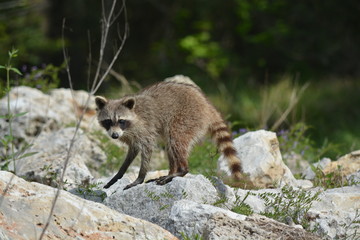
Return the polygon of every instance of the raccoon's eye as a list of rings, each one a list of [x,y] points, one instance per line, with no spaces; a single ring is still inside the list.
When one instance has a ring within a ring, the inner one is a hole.
[[[120,126],[124,126],[126,124],[126,120],[122,119],[121,119],[117,122],[119,122]]]
[[[100,122],[103,127],[107,130],[109,130],[112,125],[112,121],[109,119],[105,119],[107,120],[104,120]]]
[[[118,122],[120,126],[121,129],[126,129],[124,128],[128,127],[128,125],[129,125],[127,120],[122,119],[121,118]]]

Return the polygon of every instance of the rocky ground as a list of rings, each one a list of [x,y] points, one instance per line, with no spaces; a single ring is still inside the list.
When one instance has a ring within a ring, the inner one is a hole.
[[[131,169],[126,175],[109,189],[101,188],[112,176],[100,177],[98,169],[106,163],[107,157],[105,153],[99,146],[99,140],[90,133],[94,130],[101,130],[96,122],[93,103],[88,109],[83,108],[87,97],[85,92],[79,91],[72,93],[65,89],[57,89],[48,94],[26,87],[13,88],[11,94],[11,108],[15,113],[28,112],[23,116],[15,118],[12,124],[16,151],[33,154],[9,163],[6,171],[0,171],[0,239],[39,239],[42,234],[43,239],[360,239],[360,150],[350,153],[335,161],[324,159],[315,164],[322,174],[338,174],[350,185],[328,189],[312,186],[319,174],[310,167],[302,170],[304,179],[300,180],[294,178],[292,171],[283,161],[277,138],[275,133],[262,130],[247,133],[234,140],[239,156],[242,160],[247,179],[236,188],[226,184],[229,173],[225,161],[220,157],[218,164],[219,177],[208,177],[190,174],[182,178],[177,178],[162,187],[152,183],[142,184],[124,191],[124,187],[136,178],[136,167]],[[59,181],[64,169],[64,163],[69,160],[64,176],[64,189],[60,191],[51,216],[50,214]],[[8,123],[5,118],[0,118],[0,139],[4,138],[8,131]],[[74,124],[82,112],[86,112],[80,130],[76,131]],[[7,114],[7,99],[0,99],[0,115]],[[167,170],[149,172],[148,179],[166,175]],[[7,153],[2,146],[0,152],[3,157]],[[24,152],[20,151],[28,144],[32,145]],[[48,222],[48,229],[43,234],[43,229]]]

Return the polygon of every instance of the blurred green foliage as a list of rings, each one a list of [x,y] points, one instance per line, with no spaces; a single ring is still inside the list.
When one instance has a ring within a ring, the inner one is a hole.
[[[217,163],[217,159],[218,159],[220,155],[218,151],[217,150],[216,146],[210,138],[206,138],[198,144],[195,145],[190,155],[188,160],[189,164],[189,168],[193,174],[202,174],[206,176],[216,176]]]
[[[324,189],[339,188],[346,186],[356,185],[360,183],[359,181],[357,181],[349,179],[343,174],[341,165],[338,165],[337,169],[335,171],[331,172],[325,174],[321,168],[319,167],[315,167],[314,165],[310,165],[311,169],[315,173],[315,177],[313,181],[314,186],[318,186],[324,188]]]
[[[0,62],[6,62],[7,57],[4,53],[8,50],[14,48],[18,49],[20,53],[17,62],[22,64],[39,65],[47,61],[52,61],[52,58],[56,52],[61,51],[61,43],[60,38],[51,39],[46,34],[46,30],[48,26],[48,20],[45,13],[46,1],[40,0],[28,0],[24,1],[2,1],[0,4],[0,45],[3,52],[0,55]]]
[[[202,32],[195,35],[190,35],[180,40],[180,46],[190,53],[186,59],[188,63],[193,64],[197,66],[201,69],[208,73],[210,77],[216,78],[220,76],[221,72],[223,72],[228,63],[228,59],[222,51],[218,43],[210,40],[210,36],[208,32]]]
[[[213,0],[185,0],[181,1],[153,0],[132,0],[126,2],[130,29],[130,36],[114,69],[127,78],[129,82],[136,82],[143,86],[176,74],[188,75],[199,85],[233,124],[234,128],[266,128],[275,130],[290,129],[298,123],[306,123],[309,128],[306,135],[320,148],[326,139],[340,145],[340,151],[344,153],[360,148],[360,124],[360,109],[356,107],[360,102],[359,88],[360,68],[360,33],[358,29],[360,2],[355,0],[340,2],[333,0],[324,1],[246,0],[217,1]],[[17,1],[5,0],[0,3],[0,45],[3,51],[0,55],[0,62],[6,62],[6,50],[16,47],[21,54],[15,66],[60,66],[64,61],[62,54],[61,39],[63,30],[70,61],[70,70],[75,88],[87,89],[89,61],[91,66],[96,65],[100,42],[101,1],[95,0],[79,1],[61,0],[33,0]],[[110,76],[103,84],[101,92],[117,92],[116,86],[122,86]],[[119,45],[118,32],[110,32],[109,46]],[[67,76],[58,70],[56,79],[60,79],[60,86],[68,87]],[[105,62],[109,62],[113,52],[109,49],[105,54]],[[121,16],[115,23],[120,30],[124,27]],[[110,1],[104,1],[105,6],[109,6]],[[66,24],[64,30],[62,25],[65,18]],[[1,75],[1,82],[6,78]]]
[[[59,87],[60,83],[60,79],[59,75],[64,69],[64,63],[60,66],[55,66],[52,64],[41,64],[43,65],[39,68],[35,66],[30,67],[24,64],[19,71],[19,73],[22,73],[22,77],[14,81],[10,85],[11,87],[20,85],[27,86],[38,89],[45,93],[47,93],[52,89]],[[4,82],[0,82],[0,89],[5,88]],[[4,96],[7,92],[0,92],[0,98]]]
[[[22,68],[24,74],[23,78],[19,80],[19,85],[25,85],[34,88],[36,88],[46,93],[50,90],[59,87],[60,81],[59,74],[65,67],[63,63],[61,66],[55,66],[52,64],[47,64],[49,65],[42,64],[44,65],[40,68],[34,67],[34,66],[30,69],[29,70],[25,64]]]
[[[331,157],[336,158],[339,153],[339,146],[324,140],[322,146],[317,146],[313,139],[309,138],[307,133],[310,129],[310,127],[301,122],[291,126],[289,130],[281,130],[277,132],[278,140],[279,138],[280,149],[283,154],[287,154],[296,153],[304,159],[310,162],[314,162],[318,161],[324,157]],[[286,159],[283,160],[286,162]]]

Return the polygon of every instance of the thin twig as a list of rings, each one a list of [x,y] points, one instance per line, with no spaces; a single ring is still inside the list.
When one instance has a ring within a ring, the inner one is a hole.
[[[91,70],[92,54],[91,42],[91,38],[90,31],[88,31],[88,41],[89,49],[88,64],[87,81],[87,90],[90,91],[90,86]]]
[[[72,146],[73,146],[77,131],[78,131],[78,127],[80,120],[82,117],[81,115],[80,118],[77,125],[76,124],[76,129],[73,137],[71,140],[69,148],[67,152],[67,155],[65,159],[64,166],[59,183],[51,208],[48,218],[39,238],[41,240],[44,236],[47,229],[50,223],[56,204],[57,201],[60,194],[60,192],[63,186],[63,182],[65,174],[65,172],[67,168],[71,153]],[[65,19],[63,19],[62,32],[62,43],[63,55],[66,67],[66,69],[70,86],[71,89],[73,89],[71,78],[70,70],[69,66],[68,57],[67,51],[65,47],[64,33],[65,25]],[[73,94],[72,97],[74,97]]]
[[[127,38],[129,29],[127,19],[127,13],[126,9],[125,0],[123,2],[123,8],[125,23],[125,28],[123,38],[121,42],[121,44],[115,54],[107,69],[106,69],[104,73],[100,79],[96,84],[93,84],[93,88],[92,89],[91,94],[95,94],[109,73],[110,71],[117,59],[124,46],[125,42]],[[102,61],[99,61],[98,65],[98,69],[100,69],[102,64]],[[95,83],[96,79],[96,77],[94,80]]]
[[[121,45],[117,50],[111,62],[108,67],[105,71],[100,77],[100,69],[101,69],[109,31],[112,22],[110,20],[112,19],[115,9],[116,4],[117,0],[114,0],[110,11],[108,16],[106,18],[105,11],[104,3],[102,0],[103,11],[103,15],[102,32],[100,50],[99,62],[97,68],[96,73],[94,77],[92,87],[89,92],[85,105],[85,106],[80,115],[76,125],[74,134],[71,140],[64,163],[63,171],[62,172],[59,185],[57,189],[47,221],[44,227],[39,239],[42,240],[50,223],[60,192],[63,187],[65,174],[71,155],[78,132],[86,110],[90,103],[91,97],[98,89],[101,85],[104,80],[109,73],[111,69],[118,57],[124,46],[128,31],[128,26],[126,9],[125,0],[123,0],[123,4],[121,9],[124,13],[125,25],[125,29],[124,34],[121,40]],[[64,36],[65,20],[64,20],[62,29],[63,52],[63,56],[65,60],[66,68],[73,99],[74,99],[72,81],[71,77],[67,51],[66,52],[65,45]]]
[[[100,75],[100,71],[104,56],[104,54],[108,38],[109,29],[110,29],[111,18],[113,14],[116,4],[116,2],[118,1],[114,0],[108,16],[107,18],[106,16],[104,4],[103,0],[102,2],[103,8],[102,25],[102,29],[103,29],[101,36],[101,41],[99,59],[99,64],[97,68],[93,83],[92,89],[95,89],[98,84],[98,80]],[[106,75],[108,74],[103,74]]]
[[[282,114],[279,119],[275,122],[271,128],[272,131],[274,131],[284,122],[287,117],[298,103],[303,93],[307,88],[309,85],[308,83],[301,87],[301,89],[297,92],[295,88],[291,94],[289,106],[287,108]]]

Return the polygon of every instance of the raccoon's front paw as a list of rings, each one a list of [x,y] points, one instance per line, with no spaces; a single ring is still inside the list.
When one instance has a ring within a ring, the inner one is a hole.
[[[104,187],[106,189],[107,189],[113,185],[113,184],[117,182],[117,180],[121,178],[122,177],[118,177],[116,174]]]
[[[143,183],[143,179],[138,179],[136,180],[132,183],[126,186],[123,190],[126,190],[135,186],[139,184]]]
[[[139,184],[136,183],[133,183],[128,185],[122,190],[126,190],[135,186]]]

